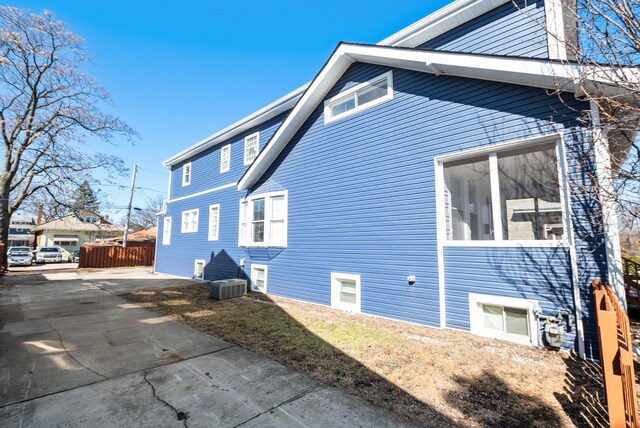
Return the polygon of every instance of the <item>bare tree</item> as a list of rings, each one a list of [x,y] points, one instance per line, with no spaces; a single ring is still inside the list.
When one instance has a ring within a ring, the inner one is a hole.
[[[38,14],[10,7],[0,7],[0,132],[4,147],[2,167],[0,171],[0,241],[7,242],[10,217],[30,195],[44,194],[57,203],[68,206],[70,201],[60,195],[72,195],[74,190],[97,169],[106,167],[111,174],[123,170],[123,162],[115,156],[88,153],[84,145],[89,137],[108,141],[118,134],[130,138],[135,132],[119,119],[103,111],[103,107],[109,105],[110,97],[95,79],[82,71],[81,66],[86,60],[84,41],[70,31],[65,23],[58,20],[48,11]],[[6,264],[6,246],[2,254],[2,266]]]
[[[157,223],[157,215],[162,209],[164,201],[164,196],[160,194],[152,197],[148,197],[145,201],[145,206],[141,208],[137,208],[132,212],[130,222],[130,228],[135,232],[155,227]]]
[[[621,215],[627,220],[624,224],[636,224],[635,219],[640,219],[640,147],[637,137],[640,120],[640,0],[563,0],[560,18],[564,28],[557,32],[550,32],[549,36],[566,49],[566,62],[577,67],[580,77],[572,83],[578,88],[577,96],[596,105],[599,117],[594,117],[591,109],[584,112],[583,118],[590,126],[595,125],[609,143],[607,156],[611,161],[605,171],[613,180],[606,186],[600,185],[597,193],[615,202]],[[608,86],[615,86],[615,91],[600,91],[598,85],[594,85],[594,80],[606,81]],[[558,87],[558,95],[565,96],[564,87]],[[592,177],[592,183],[598,183],[597,177]],[[594,155],[592,147],[589,157]]]

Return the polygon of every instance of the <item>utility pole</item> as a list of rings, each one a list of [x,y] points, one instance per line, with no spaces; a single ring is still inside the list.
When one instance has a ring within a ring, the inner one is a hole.
[[[127,243],[130,223],[130,219],[132,206],[133,194],[134,196],[135,182],[137,169],[137,165],[134,164],[132,172],[132,178],[130,196],[127,211],[126,223],[125,228],[123,242],[123,247],[127,247]]]

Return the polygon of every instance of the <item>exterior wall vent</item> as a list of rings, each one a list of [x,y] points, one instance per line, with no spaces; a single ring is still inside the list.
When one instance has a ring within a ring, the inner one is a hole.
[[[225,280],[214,281],[210,282],[210,288],[209,297],[217,300],[221,300],[239,297],[246,295],[247,291],[247,281],[243,279],[229,279]]]

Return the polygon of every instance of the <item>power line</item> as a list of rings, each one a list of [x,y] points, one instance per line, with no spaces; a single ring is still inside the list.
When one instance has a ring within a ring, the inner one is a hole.
[[[153,173],[165,176],[167,175],[167,172],[162,172],[146,168],[140,167],[138,167],[138,169]]]

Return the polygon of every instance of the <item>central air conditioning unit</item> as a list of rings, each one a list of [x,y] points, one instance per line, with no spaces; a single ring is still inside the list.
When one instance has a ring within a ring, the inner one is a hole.
[[[210,284],[209,297],[214,299],[221,300],[239,297],[246,295],[247,291],[247,281],[243,279],[228,279],[226,280],[212,281]]]

